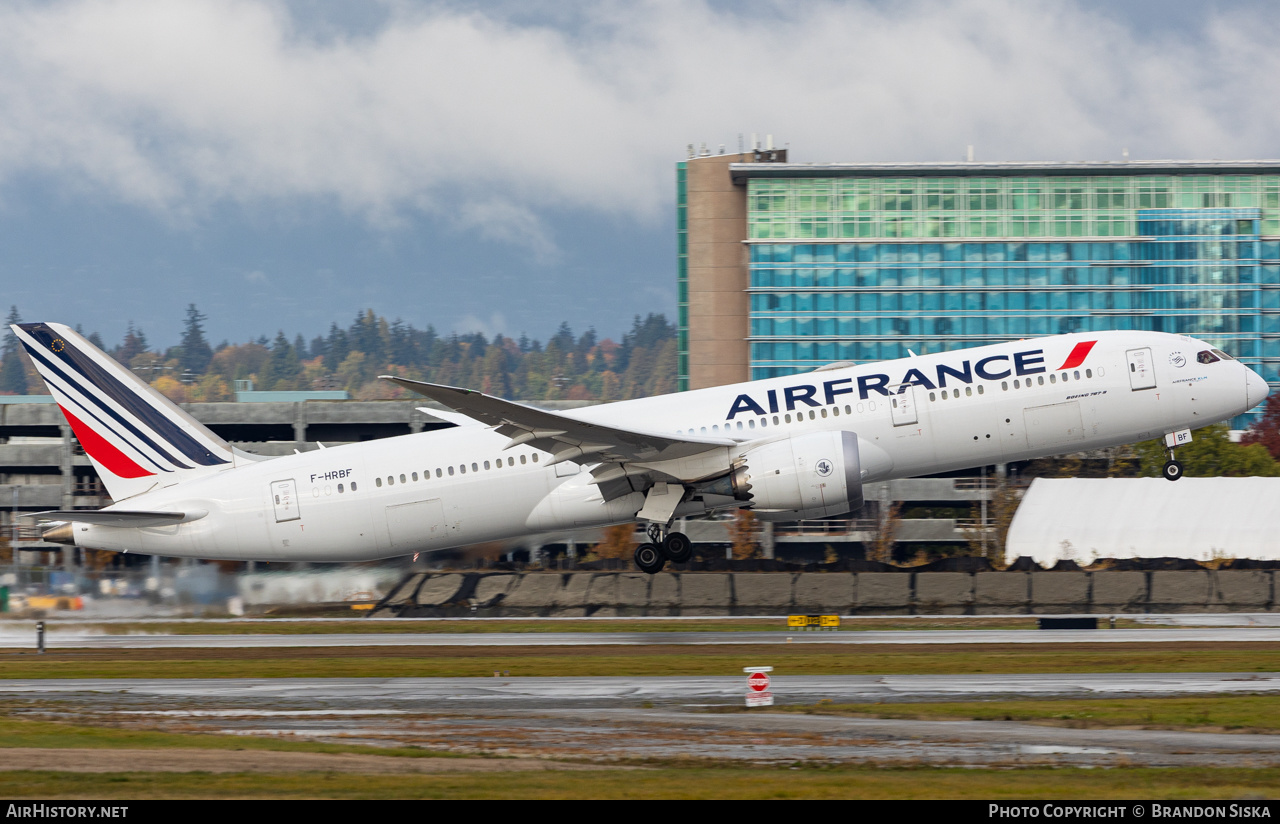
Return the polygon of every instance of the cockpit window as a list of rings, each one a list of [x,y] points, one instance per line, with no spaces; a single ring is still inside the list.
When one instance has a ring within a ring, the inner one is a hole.
[[[1221,359],[1209,350],[1198,352],[1197,361],[1202,364],[1207,364],[1219,361]]]
[[[1232,356],[1218,349],[1212,349],[1211,352],[1219,358],[1223,360],[1233,360]]]

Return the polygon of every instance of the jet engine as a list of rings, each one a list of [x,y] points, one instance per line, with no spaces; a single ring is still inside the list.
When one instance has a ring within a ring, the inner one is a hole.
[[[760,519],[768,521],[786,521],[836,516],[858,510],[863,504],[862,482],[871,475],[884,476],[893,466],[888,455],[871,445],[860,441],[856,433],[844,431],[826,431],[806,434],[753,446],[743,452],[730,473],[700,488],[700,492],[732,496],[747,503]],[[870,452],[865,468],[862,452]]]

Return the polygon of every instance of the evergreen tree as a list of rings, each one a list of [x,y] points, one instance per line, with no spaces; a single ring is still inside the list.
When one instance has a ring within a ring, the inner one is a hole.
[[[265,371],[269,374],[270,386],[265,388],[285,390],[296,388],[296,382],[301,373],[301,366],[297,352],[289,342],[281,329],[272,344],[270,360]]]
[[[28,388],[24,364],[20,355],[21,345],[10,327],[21,322],[16,305],[13,305],[6,321],[3,355],[0,359],[0,392],[12,394],[27,394]]]
[[[349,335],[334,322],[331,325],[326,344],[325,361],[325,369],[330,372],[336,372],[351,351]]]
[[[136,329],[131,320],[128,325],[126,334],[121,345],[117,349],[114,354],[115,359],[126,366],[137,356],[148,350],[148,346],[145,334],[141,329]]]
[[[557,332],[548,342],[548,348],[554,343],[559,351],[563,353],[572,352],[575,347],[576,341],[568,322],[562,322]]]
[[[208,318],[197,310],[196,304],[190,303],[186,311],[186,318],[181,343],[180,368],[183,373],[197,376],[201,375],[207,370],[213,355],[212,350],[205,338],[202,323]]]
[[[353,349],[363,352],[369,361],[376,364],[386,363],[387,359],[386,346],[380,334],[380,327],[384,322],[373,313],[372,309],[367,309],[356,317],[349,332]]]

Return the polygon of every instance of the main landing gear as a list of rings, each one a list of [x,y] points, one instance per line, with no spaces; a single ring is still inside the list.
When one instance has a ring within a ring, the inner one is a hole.
[[[650,542],[642,544],[635,549],[634,558],[637,567],[643,572],[653,574],[660,572],[668,561],[675,563],[685,563],[691,558],[693,547],[688,537],[681,532],[668,532],[668,525],[652,523],[647,529]]]

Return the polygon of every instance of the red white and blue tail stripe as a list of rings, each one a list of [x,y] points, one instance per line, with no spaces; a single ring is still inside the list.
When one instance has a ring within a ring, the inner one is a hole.
[[[11,327],[33,361],[85,451],[92,460],[113,499],[119,501],[158,486],[168,486],[191,477],[233,467],[235,458],[229,445],[113,359],[64,324],[30,323]]]

